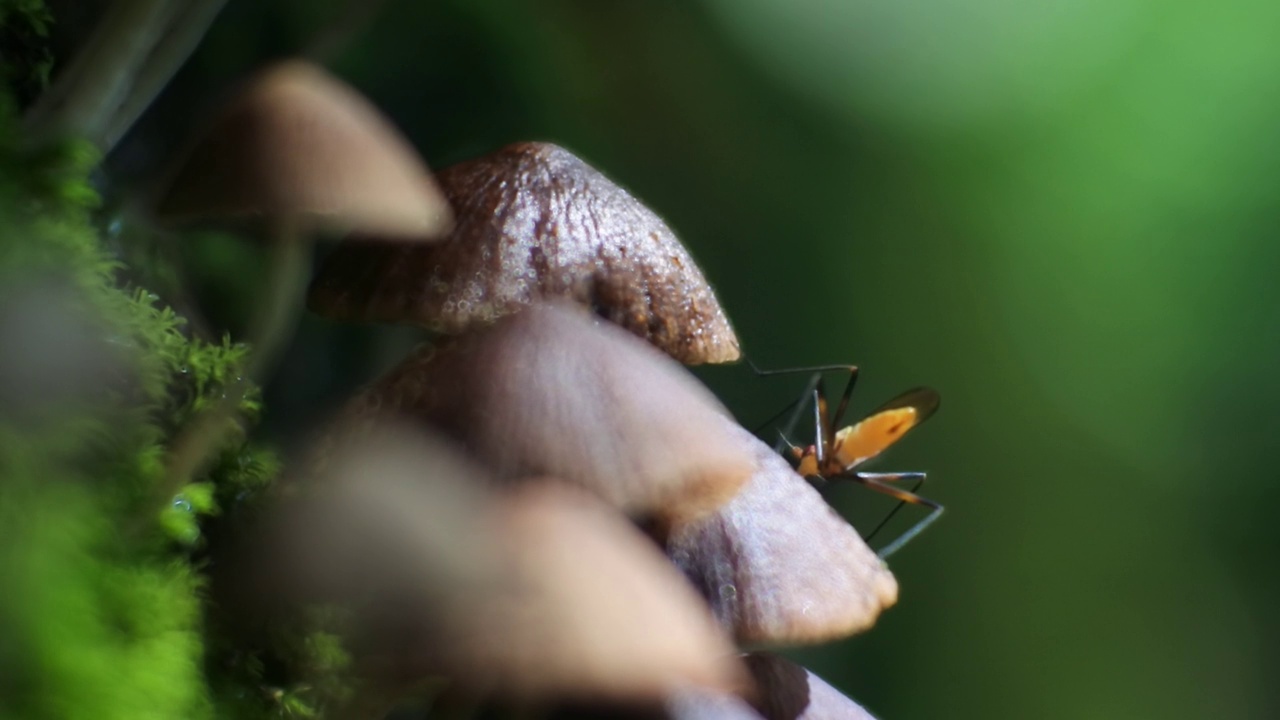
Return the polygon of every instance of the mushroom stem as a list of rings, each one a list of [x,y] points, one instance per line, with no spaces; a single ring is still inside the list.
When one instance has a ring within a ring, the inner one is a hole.
[[[271,258],[261,314],[257,315],[250,327],[247,339],[252,353],[245,374],[253,380],[263,384],[291,337],[300,312],[309,275],[307,263],[311,246],[303,241],[299,220],[296,216],[285,216],[276,221],[271,230]]]

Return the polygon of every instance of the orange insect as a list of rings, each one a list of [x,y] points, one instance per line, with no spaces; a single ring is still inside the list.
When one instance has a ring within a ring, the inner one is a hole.
[[[856,423],[837,429],[847,410],[858,376],[857,366],[843,365],[764,371],[751,367],[759,376],[806,372],[814,375],[781,436],[777,450],[789,452],[800,475],[823,482],[845,478],[901,501],[899,505],[868,535],[868,539],[881,529],[905,503],[931,508],[929,514],[900,536],[877,552],[884,559],[899,550],[936,520],[944,510],[943,505],[915,493],[928,477],[922,472],[865,472],[856,469],[879,455],[936,412],[940,404],[940,396],[935,390],[923,387],[910,390],[892,399]],[[803,448],[792,443],[786,436],[797,423],[806,397],[813,397],[815,442]],[[849,378],[833,417],[829,417],[822,373],[834,370],[848,372]],[[916,480],[916,484],[910,491],[894,485],[899,482]]]

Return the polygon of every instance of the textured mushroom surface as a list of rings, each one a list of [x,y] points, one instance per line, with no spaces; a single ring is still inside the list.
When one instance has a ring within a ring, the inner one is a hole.
[[[348,408],[348,417],[399,414],[434,426],[461,443],[471,455],[505,481],[540,475],[556,477],[587,488],[624,510],[651,513],[673,523],[708,513],[734,495],[753,472],[754,460],[739,440],[726,410],[687,370],[643,341],[565,301],[529,308],[478,331],[457,338],[441,348],[421,350],[365,390]]]
[[[662,220],[623,189],[565,149],[546,143],[519,143],[442,170],[437,177],[456,213],[457,223],[447,240],[433,246],[347,241],[330,256],[313,283],[308,302],[311,310],[334,319],[415,324],[454,335],[477,323],[485,323],[546,297],[566,297],[582,303],[687,364],[728,362],[740,358],[737,338],[713,291],[690,255]]]
[[[667,553],[705,595],[720,621],[743,643],[784,644],[816,643],[844,637],[871,627],[881,610],[897,601],[897,583],[890,571],[853,529],[778,453],[742,428],[732,424],[744,455],[756,461],[756,472],[736,496],[712,514],[698,520],[673,527],[666,538]]]
[[[413,147],[362,95],[313,64],[290,60],[272,67],[250,80],[202,134],[169,186],[156,211],[160,217],[174,221],[233,216],[293,215],[346,230],[351,228],[409,239],[429,239],[448,231],[452,223],[448,205]]]

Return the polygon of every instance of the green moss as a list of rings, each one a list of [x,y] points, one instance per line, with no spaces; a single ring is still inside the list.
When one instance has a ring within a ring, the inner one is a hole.
[[[7,590],[0,612],[5,644],[2,662],[7,686],[0,696],[0,716],[20,718],[96,718],[201,717],[209,715],[200,677],[201,649],[198,579],[184,563],[126,557],[114,540],[115,530],[94,489],[66,478],[45,478],[43,483],[22,483],[12,464],[6,462],[1,545],[6,549],[1,565]],[[28,472],[43,470],[43,459],[32,458]]]
[[[21,370],[0,375],[0,559],[0,718],[110,719],[309,716],[345,694],[345,656],[334,639],[306,621],[291,631],[287,661],[269,684],[263,678],[264,650],[231,648],[206,622],[202,552],[206,530],[214,517],[253,503],[280,470],[275,454],[247,442],[246,429],[261,411],[258,391],[248,392],[206,472],[168,498],[164,490],[167,443],[193,417],[216,402],[225,387],[238,380],[248,349],[225,338],[213,343],[189,337],[184,320],[150,291],[123,283],[122,265],[105,247],[92,215],[99,201],[87,178],[98,158],[83,142],[33,148],[23,142],[14,102],[0,92],[0,309],[0,356]],[[0,19],[40,17],[40,3],[0,1]]]

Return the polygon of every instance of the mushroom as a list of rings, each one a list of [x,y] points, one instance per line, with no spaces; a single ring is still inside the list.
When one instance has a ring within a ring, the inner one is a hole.
[[[427,423],[455,439],[501,479],[508,481],[539,475],[552,476],[588,488],[622,510],[655,516],[661,524],[685,522],[711,511],[732,497],[752,473],[755,462],[729,427],[728,411],[686,369],[623,330],[594,318],[580,307],[563,300],[534,306],[451,341],[443,347],[420,350],[366,389],[345,411],[352,419],[392,413]]]
[[[746,687],[745,675],[729,640],[696,593],[645,536],[613,510],[581,490],[552,480],[532,480],[500,493],[491,491],[482,471],[421,430],[383,424],[375,431],[338,442],[324,473],[296,486],[256,556],[269,558],[258,575],[265,599],[251,604],[255,607],[337,602],[353,620],[345,631],[358,671],[376,687],[396,693],[433,676],[445,676],[470,694],[529,702],[579,698],[642,703],[686,686],[729,693]]]
[[[248,379],[261,381],[290,337],[301,302],[310,248],[305,236],[314,229],[356,228],[426,241],[448,230],[451,222],[449,209],[414,149],[370,103],[352,89],[310,63],[289,60],[259,73],[230,101],[198,139],[167,185],[155,212],[160,219],[175,222],[214,218],[260,218],[269,223],[271,259],[265,300],[247,335],[253,351],[242,378],[224,391],[224,399],[189,425],[173,443],[164,490],[175,492],[199,469],[249,387]]]
[[[448,231],[452,214],[429,173],[408,141],[359,93],[313,64],[286,60],[253,77],[203,131],[169,181],[156,209],[157,217],[172,224],[208,219],[260,218],[269,222],[273,255],[269,302],[250,336],[254,346],[254,368],[262,371],[286,334],[302,291],[309,246],[304,235],[319,229],[342,231],[354,229],[412,240],[430,240]]]
[[[731,425],[739,440],[740,452],[756,462],[755,473],[735,497],[705,518],[673,526],[663,539],[669,556],[706,596],[719,620],[743,643],[788,645],[821,642],[844,637],[872,626],[880,611],[897,601],[897,585],[893,575],[861,538],[781,456],[740,426]]]
[[[351,604],[371,603],[370,617],[401,598],[411,598],[410,604],[427,612],[441,612],[450,600],[450,586],[474,587],[485,583],[500,572],[495,559],[500,551],[490,533],[476,532],[492,511],[492,497],[472,479],[485,477],[485,472],[445,439],[409,424],[382,420],[367,428],[343,427],[327,440],[325,462],[311,465],[306,472],[288,473],[277,486],[278,504],[263,541],[247,543],[244,549],[260,559],[251,563],[265,572],[254,579],[292,602],[319,597]]]
[[[744,677],[734,656],[732,644],[711,616],[703,602],[680,575],[639,531],[601,502],[576,488],[545,481],[524,483],[503,495],[495,529],[509,554],[504,576],[510,589],[507,596],[468,598],[449,625],[450,635],[467,641],[443,650],[461,683],[498,689],[505,695],[526,699],[545,697],[652,700],[686,685],[728,693],[745,687]]]
[[[487,323],[543,298],[566,297],[588,306],[686,364],[731,362],[741,357],[737,338],[713,291],[688,253],[664,222],[631,195],[570,152],[553,144],[528,142],[509,145],[489,155],[454,165],[437,176],[457,215],[457,225],[445,241],[433,247],[369,242],[367,237],[353,235],[327,259],[309,289],[308,307],[314,312],[340,321],[412,323],[446,334],[458,334],[478,323]]]

